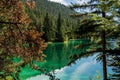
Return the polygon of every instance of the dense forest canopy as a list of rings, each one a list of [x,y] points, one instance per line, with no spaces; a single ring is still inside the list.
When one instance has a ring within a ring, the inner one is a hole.
[[[32,18],[33,22],[32,21],[31,25],[36,25],[36,27],[38,31],[42,31],[46,33],[44,35],[43,37],[45,38],[46,42],[51,41],[58,41],[58,39],[61,41],[65,41],[69,39],[77,38],[74,34],[73,36],[74,32],[75,28],[76,30],[78,23],[77,25],[77,20],[70,17],[70,15],[76,13],[74,10],[72,10],[68,7],[58,3],[47,1],[49,0],[35,0],[36,4],[36,5],[34,9],[30,9],[30,11],[27,7],[26,10],[26,11],[31,18]],[[59,13],[61,16],[61,26],[60,26],[62,30],[60,33],[61,38],[59,39],[57,34],[60,32],[57,30],[57,21],[59,17]],[[54,36],[51,36],[52,35]]]

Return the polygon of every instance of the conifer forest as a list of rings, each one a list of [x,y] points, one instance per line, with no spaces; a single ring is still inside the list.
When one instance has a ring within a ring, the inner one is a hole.
[[[0,80],[120,80],[120,0],[0,0]]]

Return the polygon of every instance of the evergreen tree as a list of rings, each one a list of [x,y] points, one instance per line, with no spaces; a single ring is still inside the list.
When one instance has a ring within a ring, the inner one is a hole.
[[[52,22],[50,20],[48,13],[46,13],[46,15],[44,19],[44,24],[42,25],[44,25],[43,29],[44,33],[43,38],[44,36],[45,41],[51,41],[53,36],[52,33],[53,33],[52,28]]]
[[[56,36],[57,40],[55,41],[62,42],[63,41],[62,28],[62,21],[61,14],[58,15],[57,24],[57,29]]]
[[[74,15],[77,16],[77,17],[82,15],[83,16],[87,16],[87,19],[83,20],[82,23],[83,23],[79,29],[78,33],[79,32],[83,34],[83,35],[87,37],[89,36],[91,39],[91,35],[98,33],[101,35],[102,41],[102,48],[100,52],[102,52],[103,69],[104,75],[104,80],[107,80],[107,71],[106,67],[107,69],[106,64],[106,35],[107,35],[114,32],[115,28],[115,26],[116,26],[114,22],[113,23],[115,16],[116,18],[117,13],[116,13],[118,8],[119,0],[118,2],[113,0],[89,0],[91,1],[86,1],[85,3],[80,5],[78,4],[73,4],[71,8],[81,8],[79,9],[84,10],[88,9],[89,11],[90,12],[84,11],[83,13],[79,14],[81,15]],[[109,15],[110,14],[112,15]]]
[[[113,73],[110,73],[110,75],[108,79],[111,80],[119,80],[120,78],[120,56],[119,51],[120,53],[120,48],[113,50],[109,51],[108,57],[109,55],[108,64],[111,68],[112,66]]]

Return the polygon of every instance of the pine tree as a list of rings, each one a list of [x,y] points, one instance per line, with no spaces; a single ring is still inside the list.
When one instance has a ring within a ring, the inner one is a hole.
[[[78,4],[73,4],[71,8],[75,8],[73,9],[80,8],[81,10],[85,10],[88,9],[89,11],[90,12],[85,11],[79,15],[73,15],[77,17],[82,15],[83,17],[86,16],[87,16],[87,20],[85,17],[85,20],[82,21],[82,23],[81,27],[80,27],[78,32],[82,33],[85,36],[89,36],[91,39],[91,35],[93,35],[95,33],[99,33],[101,35],[102,41],[102,52],[103,68],[104,76],[104,80],[107,80],[107,71],[106,67],[107,69],[106,64],[106,35],[111,34],[114,32],[115,28],[115,26],[116,26],[114,22],[113,22],[115,17],[117,16],[117,12],[116,14],[119,4],[119,0],[118,2],[113,0],[92,0],[88,1],[80,5]],[[92,21],[92,25],[91,23],[90,21]],[[87,23],[85,22],[86,20],[87,22]],[[83,23],[84,23],[86,24],[82,24]]]
[[[44,24],[42,25],[44,25],[43,30],[45,32],[43,36],[46,41],[48,42],[49,41],[53,41],[54,40],[54,36],[53,25],[52,20],[50,20],[50,18],[48,14],[47,12],[44,20]]]
[[[62,42],[63,41],[62,28],[62,21],[61,14],[58,15],[57,24],[57,31],[56,36],[57,40],[55,41]]]

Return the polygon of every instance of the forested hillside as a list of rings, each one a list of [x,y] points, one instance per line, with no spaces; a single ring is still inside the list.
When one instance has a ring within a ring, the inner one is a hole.
[[[26,11],[30,17],[30,19],[31,17],[33,21],[31,25],[37,26],[36,27],[38,31],[42,31],[45,32],[44,36],[43,36],[46,41],[63,41],[73,38],[75,38],[75,36],[73,36],[74,29],[76,28],[77,24],[77,20],[70,17],[71,14],[76,13],[76,12],[72,10],[68,7],[58,3],[47,1],[49,0],[35,0],[36,5],[34,9],[31,9],[27,8]],[[59,34],[59,38],[58,36]]]
[[[70,9],[68,9],[70,8],[66,6],[59,3],[52,2],[47,0],[35,0],[36,4],[36,8],[38,11],[39,12],[42,14],[44,13],[48,13],[53,16],[54,16],[58,17],[57,16],[60,12],[62,16],[65,17],[69,17],[69,14],[75,13],[76,12]]]

